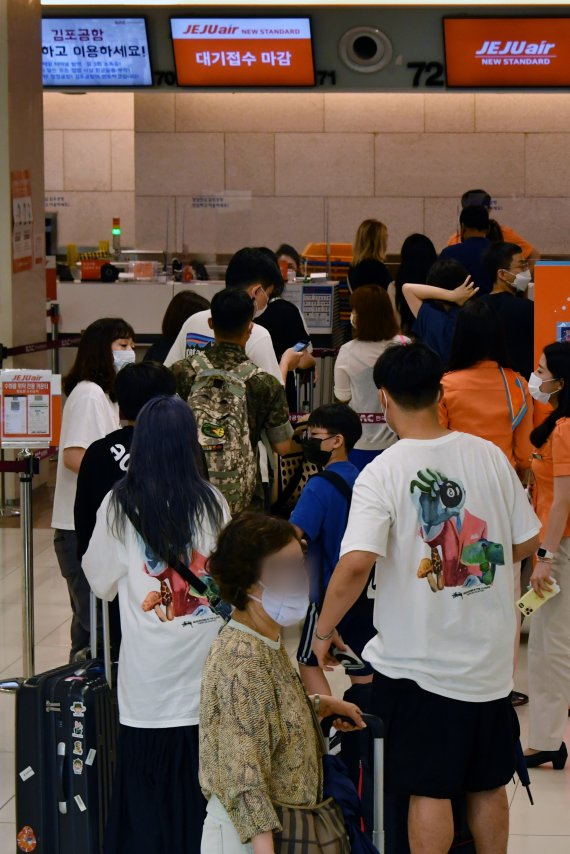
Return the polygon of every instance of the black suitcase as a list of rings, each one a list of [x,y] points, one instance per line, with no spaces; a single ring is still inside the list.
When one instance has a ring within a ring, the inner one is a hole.
[[[110,662],[107,602],[103,604],[104,658],[64,666],[28,679],[19,685],[16,697],[16,826],[18,851],[33,851],[37,854],[100,854],[103,849],[103,835],[110,801],[115,764],[118,727],[118,710]],[[92,604],[92,639],[97,637],[94,598]]]

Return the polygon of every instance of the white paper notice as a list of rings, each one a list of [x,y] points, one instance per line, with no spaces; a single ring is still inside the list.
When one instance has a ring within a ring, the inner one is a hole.
[[[45,395],[37,394],[28,396],[28,433],[35,435],[45,435],[49,434],[49,395]]]
[[[6,396],[4,404],[5,435],[21,435],[26,433],[27,423],[27,414],[26,410],[27,398],[24,394],[24,396]]]

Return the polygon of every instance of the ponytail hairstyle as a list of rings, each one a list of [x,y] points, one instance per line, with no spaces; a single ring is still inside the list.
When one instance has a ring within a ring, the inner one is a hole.
[[[570,417],[570,342],[557,342],[547,345],[544,349],[544,355],[548,369],[551,373],[552,377],[563,381],[563,386],[559,393],[557,407],[542,423],[532,431],[530,438],[532,445],[536,448],[542,447],[550,437],[558,421],[563,418]]]

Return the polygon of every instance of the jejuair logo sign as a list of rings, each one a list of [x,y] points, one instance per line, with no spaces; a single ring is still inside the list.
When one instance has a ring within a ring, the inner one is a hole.
[[[481,61],[481,65],[501,66],[518,65],[549,65],[556,56],[553,52],[556,48],[556,43],[551,43],[545,40],[538,43],[521,40],[517,41],[513,40],[493,41],[486,40],[475,53],[475,57]]]

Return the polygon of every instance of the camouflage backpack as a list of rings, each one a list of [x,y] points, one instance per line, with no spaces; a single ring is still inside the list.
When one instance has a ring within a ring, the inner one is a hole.
[[[205,454],[210,481],[225,496],[233,516],[248,507],[254,494],[257,477],[257,448],[253,448],[250,439],[246,393],[246,382],[260,371],[251,361],[245,361],[232,370],[216,369],[203,352],[198,352],[189,361],[196,374],[188,400],[196,420],[198,429],[198,439]]]

